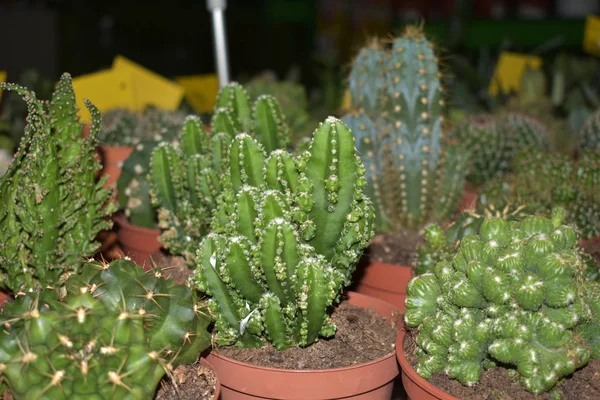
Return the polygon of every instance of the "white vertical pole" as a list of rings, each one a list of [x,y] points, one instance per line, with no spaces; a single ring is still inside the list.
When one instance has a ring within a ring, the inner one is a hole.
[[[227,0],[207,0],[207,9],[212,13],[213,37],[216,65],[220,87],[222,87],[229,83],[229,71],[227,49],[224,14],[227,4]]]

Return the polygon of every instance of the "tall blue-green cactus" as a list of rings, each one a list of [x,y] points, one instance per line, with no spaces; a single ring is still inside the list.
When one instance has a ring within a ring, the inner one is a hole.
[[[0,318],[3,328],[0,332],[0,375],[16,400],[23,399],[116,399],[143,400],[152,398],[162,377],[178,364],[195,362],[200,353],[210,345],[210,335],[207,331],[210,320],[206,309],[201,306],[194,291],[171,280],[166,280],[154,272],[145,273],[129,261],[122,259],[108,264],[101,264],[94,261],[85,264],[79,275],[73,275],[66,282],[64,290],[46,288],[38,293],[29,293],[4,306]]]
[[[95,175],[101,168],[95,157],[96,136],[100,127],[100,113],[91,103],[85,102],[93,117],[89,137],[82,137],[82,125],[79,121],[70,75],[64,74],[61,78],[50,102],[46,104],[36,99],[34,94],[21,87],[11,84],[1,84],[0,88],[17,92],[23,97],[29,107],[26,131],[11,167],[0,181],[0,198],[3,205],[0,215],[0,286],[16,292],[34,290],[49,286],[60,286],[70,275],[79,272],[85,259],[90,257],[100,248],[95,239],[100,231],[112,227],[107,217],[114,212],[114,204],[108,202],[112,196],[112,190],[103,188],[105,178],[96,183]]]
[[[223,189],[213,216],[213,231],[202,240],[197,255],[197,268],[189,283],[211,296],[209,306],[216,316],[216,341],[220,344],[236,344],[244,347],[260,345],[266,339],[279,349],[295,346],[307,346],[324,336],[334,335],[336,327],[328,319],[329,308],[338,298],[344,286],[348,284],[356,263],[372,237],[373,211],[370,201],[362,192],[366,184],[364,167],[356,153],[352,133],[340,120],[330,117],[315,130],[309,151],[295,157],[282,149],[267,153],[259,142],[246,134],[237,135],[230,146],[228,169],[223,181]]]
[[[599,284],[588,279],[574,228],[563,224],[564,210],[556,209],[551,218],[530,216],[511,222],[498,217],[487,218],[482,222],[477,233],[466,236],[451,257],[436,264],[432,271],[412,279],[407,286],[405,323],[412,328],[417,328],[418,361],[415,370],[427,380],[440,371],[468,386],[478,382],[484,369],[498,365],[510,366],[518,372],[520,381],[529,392],[538,393],[551,390],[559,380],[585,365],[593,354],[597,356],[598,330],[598,311],[600,303]]]
[[[378,230],[388,230],[399,227],[416,228],[429,220],[445,219],[454,211],[463,188],[468,159],[467,154],[461,147],[449,143],[442,150],[442,112],[444,104],[438,64],[433,47],[418,28],[409,27],[400,38],[395,39],[391,48],[386,48],[383,44],[373,41],[357,55],[350,76],[350,83],[354,112],[342,118],[355,134],[358,150],[362,154],[367,169],[368,193],[374,199]]]

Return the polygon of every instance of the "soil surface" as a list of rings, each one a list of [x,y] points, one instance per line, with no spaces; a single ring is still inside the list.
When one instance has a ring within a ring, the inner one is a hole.
[[[483,373],[479,382],[471,387],[467,387],[455,380],[448,377],[443,373],[438,373],[433,376],[430,382],[438,388],[462,400],[551,400],[555,398],[549,393],[534,395],[523,388],[516,378],[510,377],[506,368],[492,368]],[[600,400],[600,360],[591,360],[587,366],[577,371],[571,376],[558,383],[556,390],[562,400]],[[414,367],[417,363],[415,336],[415,331],[408,331],[404,343],[404,350],[408,361]]]
[[[173,371],[172,378],[166,378],[162,380],[154,400],[213,400],[216,389],[216,376],[211,368],[199,362],[198,363],[187,365],[182,365],[178,367]]]
[[[303,349],[299,348],[291,348],[281,351],[277,350],[269,344],[259,349],[240,349],[234,346],[221,347],[213,350],[233,359],[255,365],[274,368],[302,370],[311,369],[327,369],[343,367],[367,362],[375,360],[395,351],[395,340],[397,333],[396,324],[393,325],[384,318],[378,315],[372,310],[366,310],[343,302],[332,314],[333,321],[337,326],[336,335],[330,339],[321,338],[315,343]],[[394,319],[402,317],[398,315]]]
[[[368,256],[370,259],[385,263],[406,266],[412,266],[414,262],[417,245],[422,241],[422,236],[418,232],[405,230],[395,232],[376,235],[371,242]]]
[[[161,269],[164,277],[174,279],[179,284],[185,284],[188,278],[192,273],[183,257],[177,256],[170,256],[161,251],[158,251],[150,255],[157,268]]]

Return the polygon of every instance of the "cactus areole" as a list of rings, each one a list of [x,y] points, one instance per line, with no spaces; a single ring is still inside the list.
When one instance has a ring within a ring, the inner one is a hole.
[[[266,153],[262,145],[247,134],[236,135],[229,148],[229,165],[223,179],[223,192],[219,195],[212,222],[213,232],[203,239],[196,254],[197,268],[189,283],[211,296],[209,307],[216,316],[216,342],[220,344],[236,344],[242,347],[260,347],[266,340],[280,350],[294,345],[304,347],[318,340],[319,336],[332,336],[337,329],[330,320],[331,306],[338,300],[344,286],[348,285],[356,264],[373,235],[373,210],[370,201],[363,193],[365,185],[364,168],[356,151],[352,134],[345,124],[330,116],[314,133],[309,150],[295,157],[281,149]]]

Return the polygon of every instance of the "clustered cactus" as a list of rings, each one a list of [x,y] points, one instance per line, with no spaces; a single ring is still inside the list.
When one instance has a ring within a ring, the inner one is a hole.
[[[579,139],[579,145],[581,149],[589,149],[593,150],[600,151],[600,109],[594,112],[590,115],[582,128],[580,132]]]
[[[183,255],[192,266],[198,243],[210,230],[211,211],[216,207],[217,199],[222,189],[221,181],[229,162],[229,148],[235,136],[245,132],[255,137],[268,152],[287,147],[289,139],[289,131],[276,99],[267,95],[260,96],[251,106],[248,95],[241,85],[234,82],[222,88],[218,96],[215,111],[213,115],[210,134],[206,132],[200,120],[195,117],[188,117],[176,143],[161,143],[152,154],[150,162],[151,186],[152,203],[158,208],[159,227],[163,230],[160,241],[172,254]]]
[[[81,133],[83,125],[79,121],[70,75],[64,73],[49,103],[38,100],[32,92],[13,84],[0,84],[1,89],[15,91],[23,97],[28,107],[27,126],[14,160],[9,169],[0,181],[0,202],[3,206],[0,212],[0,286],[15,293],[60,285],[72,274],[77,274],[86,259],[92,256],[100,246],[95,240],[99,232],[112,226],[107,217],[114,212],[114,205],[108,201],[112,198],[112,190],[103,188],[106,177],[96,182],[95,175],[101,168],[95,157],[96,135],[100,127],[100,113],[90,102],[85,103],[92,115],[90,135],[84,138]]]
[[[210,346],[210,335],[206,329],[210,321],[205,310],[197,301],[195,292],[184,286],[163,278],[153,272],[145,273],[129,261],[122,259],[106,265],[93,261],[86,264],[77,275],[72,275],[65,283],[65,294],[49,287],[38,293],[29,293],[4,306],[0,319],[3,328],[0,332],[0,375],[15,399],[132,399],[145,400],[153,397],[158,384],[165,373],[170,373],[178,364],[195,362],[201,351]]]
[[[443,145],[443,106],[441,76],[433,47],[418,28],[409,26],[402,37],[395,39],[391,48],[379,41],[374,40],[359,52],[354,61],[349,80],[354,112],[342,118],[356,136],[357,147],[367,168],[368,194],[374,201],[377,228],[380,232],[400,227],[416,229],[429,220],[444,220],[455,210],[463,188],[464,178],[467,172],[468,156],[461,147],[448,143]]]
[[[483,204],[494,204],[498,209],[508,203],[525,205],[533,212],[548,215],[554,206],[559,205],[566,209],[569,222],[576,224],[583,238],[589,238],[600,234],[600,208],[598,198],[600,191],[600,153],[590,150],[583,152],[578,160],[574,161],[569,156],[558,153],[548,153],[533,149],[525,149],[514,161],[514,173],[489,181],[483,188],[479,201]]]
[[[213,216],[213,231],[201,241],[196,258],[197,268],[189,283],[211,297],[207,305],[216,316],[214,340],[219,344],[236,344],[242,347],[261,346],[265,339],[278,349],[294,346],[305,347],[318,340],[319,336],[333,336],[336,328],[329,319],[330,307],[337,300],[344,286],[348,285],[356,264],[373,235],[373,207],[363,192],[365,186],[364,167],[356,151],[352,134],[346,125],[330,116],[315,132],[309,150],[295,157],[280,148],[268,154],[257,140],[244,133],[237,135],[229,148],[229,165],[223,180],[223,189]]]
[[[585,264],[581,258],[575,229],[562,223],[564,211],[557,208],[551,218],[529,216],[519,221],[509,222],[501,218],[487,218],[481,224],[478,234],[468,235],[463,239],[451,260],[441,261],[429,272],[412,279],[407,286],[405,323],[412,328],[418,328],[416,340],[418,346],[416,371],[427,380],[440,371],[466,385],[477,384],[484,369],[498,365],[514,367],[525,390],[535,393],[551,390],[559,380],[586,365],[591,356],[598,356],[598,313],[600,306],[599,284],[588,279],[585,273]]]

